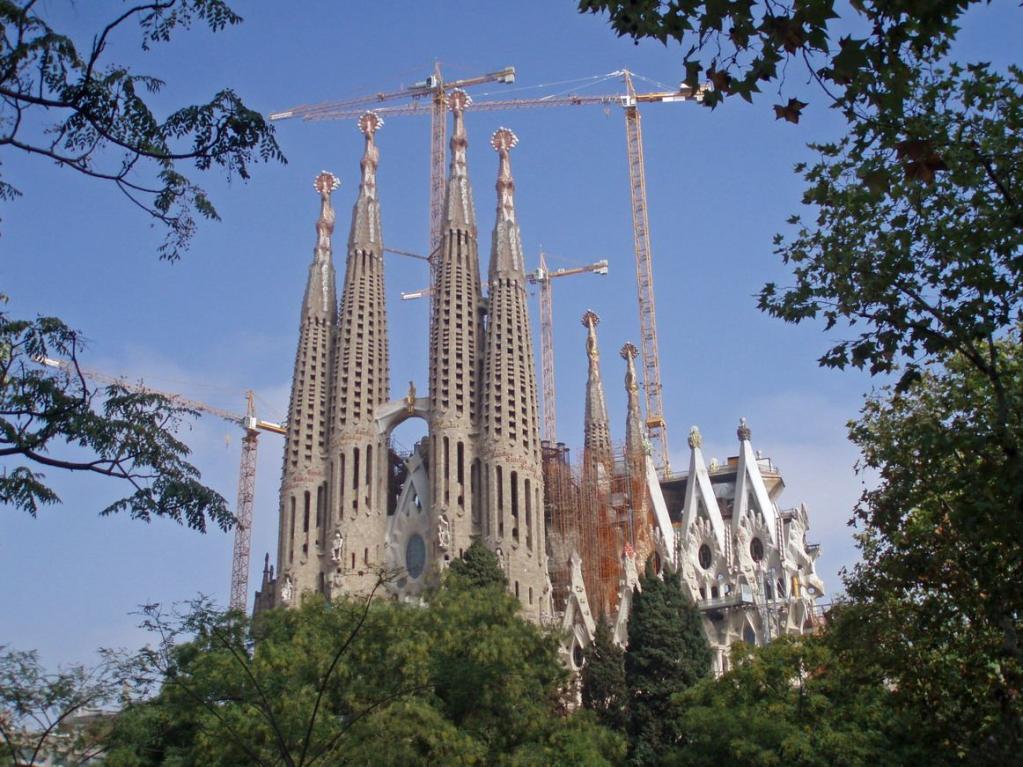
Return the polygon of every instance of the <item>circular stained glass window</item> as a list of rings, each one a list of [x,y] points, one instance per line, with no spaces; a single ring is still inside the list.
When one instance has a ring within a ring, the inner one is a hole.
[[[764,551],[763,542],[757,536],[750,541],[750,554],[753,560],[758,562],[764,559]]]
[[[698,553],[698,559],[700,566],[704,569],[709,569],[712,563],[712,553],[710,548],[706,543],[700,546]]]
[[[421,535],[417,534],[413,534],[407,541],[405,556],[405,564],[409,577],[416,579],[423,573],[426,561],[426,550],[425,543]]]
[[[585,662],[585,658],[583,649],[577,641],[573,644],[572,657],[574,666],[578,669],[582,668]]]

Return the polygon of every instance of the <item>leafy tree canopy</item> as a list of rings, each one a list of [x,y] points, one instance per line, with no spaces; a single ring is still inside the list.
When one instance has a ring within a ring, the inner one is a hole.
[[[856,335],[835,344],[821,360],[823,365],[866,367],[873,373],[886,373],[903,366],[903,382],[911,380],[928,361],[950,353],[960,354],[997,384],[999,374],[995,340],[1020,323],[1023,286],[1023,138],[1018,126],[1023,118],[1023,71],[1013,67],[1005,77],[982,65],[963,67],[952,65],[922,69],[911,82],[902,125],[860,126],[838,143],[818,145],[820,160],[804,170],[808,187],[803,202],[814,211],[808,223],[795,216],[789,221],[800,228],[791,241],[776,237],[777,252],[794,270],[795,285],[784,289],[769,283],[760,294],[760,308],[791,323],[819,317],[830,327],[858,328]]]
[[[251,163],[262,161],[284,161],[272,128],[259,113],[248,108],[231,89],[221,89],[208,103],[184,106],[162,117],[145,100],[162,89],[164,81],[106,60],[110,41],[135,24],[140,34],[142,50],[169,41],[174,32],[198,22],[217,32],[242,20],[223,0],[159,0],[128,5],[83,47],[48,23],[35,0],[0,0],[0,147],[40,156],[78,173],[115,184],[130,201],[167,227],[167,238],[161,250],[162,257],[175,261],[194,235],[197,217],[217,219],[217,211],[203,189],[184,173],[186,163],[203,172],[214,168],[247,180]],[[0,177],[0,200],[20,194],[14,185]]]
[[[234,614],[226,617],[199,604],[181,621],[150,610],[149,622],[164,638],[149,660],[164,680],[160,694],[149,702],[133,706],[119,718],[108,763],[117,767],[149,765],[321,765],[325,764],[432,765],[606,765],[616,763],[625,749],[621,738],[601,728],[588,717],[567,713],[568,678],[557,654],[557,638],[518,617],[518,601],[501,591],[443,587],[425,608],[381,601],[324,603],[320,598],[307,598],[299,608],[267,611],[250,624]]]
[[[133,517],[148,521],[155,516],[168,517],[203,532],[209,520],[225,530],[235,520],[222,496],[199,482],[199,471],[186,460],[190,449],[173,434],[183,419],[196,414],[157,394],[143,393],[115,383],[101,392],[89,386],[78,364],[79,336],[55,317],[41,317],[31,321],[15,319],[0,310],[0,458],[25,462],[0,472],[0,504],[36,514],[41,505],[57,503],[61,500],[46,482],[46,475],[30,467],[84,471],[121,480],[131,488],[130,494],[105,507],[103,515],[126,510]],[[53,369],[39,362],[51,357],[64,362],[66,367]]]
[[[713,2],[706,0],[578,0],[579,11],[607,15],[612,28],[619,36],[682,43],[686,85],[696,88],[704,78],[715,86],[702,102],[712,108],[731,95],[750,101],[766,86],[784,82],[789,63],[794,60],[803,64],[831,103],[843,109],[849,117],[855,117],[859,109],[897,110],[906,94],[906,87],[918,59],[945,51],[958,30],[956,22],[972,6],[984,0],[928,0],[924,2],[890,2],[886,0],[855,0],[848,4],[846,18],[841,18],[834,0],[805,0],[795,3],[774,2]],[[797,123],[806,104],[793,97],[773,107],[777,118]],[[839,26],[846,32],[835,39]]]
[[[903,742],[903,735],[913,731],[906,721],[898,721],[889,703],[892,692],[868,668],[846,667],[825,640],[816,637],[804,638],[781,637],[761,648],[738,642],[732,649],[730,668],[721,678],[708,678],[675,697],[668,716],[677,718],[677,726],[685,740],[664,761],[680,767],[717,764],[739,767],[764,767],[784,764],[793,767],[881,767],[928,763],[911,743]]]
[[[919,728],[930,732],[948,763],[997,764],[1012,760],[1023,744],[1023,645],[1023,599],[1018,585],[1023,577],[1023,486],[1018,449],[1023,432],[1023,413],[1018,392],[1023,391],[1023,354],[1018,333],[996,344],[1001,384],[1015,395],[1007,415],[992,382],[965,358],[957,357],[927,373],[901,393],[885,391],[868,400],[860,420],[851,427],[851,437],[863,452],[863,462],[881,477],[877,487],[865,493],[856,510],[862,559],[848,575],[849,618],[835,624],[858,661],[878,664],[897,691],[899,705],[912,712]]]

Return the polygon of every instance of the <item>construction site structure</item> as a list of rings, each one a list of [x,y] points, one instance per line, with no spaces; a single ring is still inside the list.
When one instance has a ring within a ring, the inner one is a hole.
[[[617,94],[567,94],[528,99],[480,100],[471,103],[473,112],[588,105],[619,106],[624,110],[626,119],[627,157],[629,174],[643,381],[647,431],[655,450],[655,459],[663,477],[670,476],[669,445],[663,399],[656,317],[652,251],[648,211],[640,104],[687,102],[703,100],[704,87],[692,88],[683,84],[677,90],[640,93],[634,87],[632,72],[623,68],[604,77],[621,77],[626,92]],[[431,228],[430,246],[432,254],[439,242],[439,216],[443,205],[441,175],[444,164],[444,131],[443,108],[445,94],[452,89],[489,82],[514,82],[514,68],[444,84],[438,64],[431,78],[404,89],[353,99],[297,107],[270,115],[272,121],[299,117],[305,120],[341,120],[358,118],[363,104],[411,98],[410,103],[376,109],[381,116],[431,114],[431,177],[430,194]],[[410,298],[429,295],[428,291],[416,291]],[[436,283],[435,270],[431,267],[431,287]],[[549,427],[545,411],[545,434]]]
[[[526,299],[527,284],[510,154],[518,139],[503,127],[490,138],[497,155],[497,210],[483,299],[475,204],[469,173],[468,94],[455,91],[448,99],[454,125],[430,320],[429,390],[422,396],[411,381],[405,396],[388,400],[387,333],[375,169],[379,153],[372,135],[367,135],[362,182],[354,209],[340,306],[334,306],[329,258],[333,213],[321,186],[320,238],[303,303],[289,421],[286,449],[288,460],[282,490],[277,573],[266,567],[257,606],[296,606],[303,592],[318,591],[328,597],[366,595],[382,584],[397,599],[418,603],[428,597],[451,561],[477,540],[493,551],[525,618],[561,627],[566,661],[577,668],[602,614],[611,623],[616,641],[625,642],[632,599],[644,573],[678,569],[684,588],[700,609],[719,672],[725,667],[728,646],[737,641],[765,642],[776,636],[814,631],[815,605],[824,588],[814,568],[820,550],[806,541],[806,507],[782,511],[776,503],[784,484],[772,464],[751,450],[748,425],[741,421],[739,455],[723,465],[704,462],[698,429],[690,432],[690,471],[667,475],[650,438],[650,410],[642,414],[640,347],[628,343],[621,349],[627,405],[622,441],[613,444],[603,385],[595,312],[583,316],[588,367],[581,461],[574,466],[564,442],[541,441],[534,351]],[[427,433],[408,454],[397,455],[390,440],[394,428],[412,417],[426,421]],[[309,514],[313,489],[323,487],[323,513]],[[359,125],[380,125],[378,116],[365,115]],[[321,344],[322,318],[331,342]],[[336,414],[318,424],[322,411]]]
[[[235,514],[236,520],[234,534],[229,607],[233,610],[244,611],[247,603],[250,555],[254,505],[259,433],[264,431],[281,435],[287,434],[284,424],[258,419],[255,414],[254,393],[250,390],[246,392],[246,413],[243,415],[174,393],[148,386],[140,381],[132,382],[123,376],[117,376],[62,360],[42,357],[37,360],[43,365],[61,370],[70,375],[82,375],[101,384],[121,386],[132,391],[162,396],[178,407],[216,416],[243,428],[243,433]]]

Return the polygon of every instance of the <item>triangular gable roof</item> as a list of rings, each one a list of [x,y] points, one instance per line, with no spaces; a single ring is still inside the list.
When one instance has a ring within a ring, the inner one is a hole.
[[[774,507],[761,474],[759,464],[751,446],[749,430],[743,418],[739,426],[740,449],[737,469],[732,526],[733,531],[737,528],[741,520],[749,509],[749,500],[751,493],[764,518],[772,543],[777,544],[776,526],[773,514]]]
[[[725,534],[724,523],[702,454],[701,441],[698,429],[694,426],[690,434],[691,457],[685,499],[682,524],[680,533],[684,538],[697,517],[700,503],[706,511],[719,547],[723,551],[725,547]]]

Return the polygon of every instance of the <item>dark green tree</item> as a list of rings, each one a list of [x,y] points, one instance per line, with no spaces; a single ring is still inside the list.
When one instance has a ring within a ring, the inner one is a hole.
[[[672,705],[663,715],[674,720],[685,739],[666,756],[663,763],[683,767],[718,764],[733,767],[764,767],[783,764],[793,767],[898,767],[909,764],[934,764],[914,742],[912,722],[900,717],[891,704],[893,693],[872,665],[846,664],[823,637],[780,637],[762,648],[738,642],[732,649],[730,670],[719,678],[707,678],[674,697]]]
[[[836,621],[832,629],[857,661],[878,664],[897,692],[895,701],[914,718],[916,729],[930,734],[936,760],[954,764],[1002,764],[1017,758],[1023,743],[1023,596],[1018,586],[1023,573],[1023,519],[1018,506],[1020,491],[1016,455],[1005,450],[1005,432],[1023,438],[1023,410],[1016,404],[1006,422],[999,394],[988,378],[963,357],[953,357],[942,367],[927,372],[901,392],[884,391],[868,400],[861,419],[851,427],[852,439],[862,449],[864,465],[877,473],[880,482],[864,494],[855,512],[862,558],[845,580],[851,603],[845,620]],[[1018,333],[996,344],[1002,382],[1017,400],[1023,388],[1023,352]]]
[[[584,650],[584,663],[580,676],[582,706],[593,711],[601,724],[616,731],[625,732],[628,722],[627,704],[628,696],[624,665],[624,650],[614,642],[606,617],[602,615],[597,624],[592,643]]]
[[[131,706],[117,721],[106,763],[112,767],[285,765],[292,767],[335,764],[414,765],[515,764],[612,765],[625,753],[624,738],[600,727],[589,715],[567,713],[568,673],[559,659],[557,638],[519,616],[519,602],[501,589],[482,589],[457,583],[439,590],[426,608],[384,600],[326,602],[310,596],[297,608],[266,611],[251,623],[235,613],[224,616],[201,604],[179,619],[148,609],[148,624],[161,635],[161,642],[148,657],[163,687],[153,700]]]
[[[687,689],[710,673],[712,656],[697,608],[684,593],[678,574],[666,570],[661,578],[649,567],[634,593],[629,622],[629,639],[624,658],[625,676],[629,694],[630,760],[635,765],[658,765],[665,754],[678,743],[682,734],[670,719],[664,716],[673,696]]]
[[[507,585],[507,578],[500,568],[497,556],[480,540],[476,538],[465,551],[462,556],[452,561],[449,567],[449,578],[462,587],[479,588],[499,587],[503,590]]]

